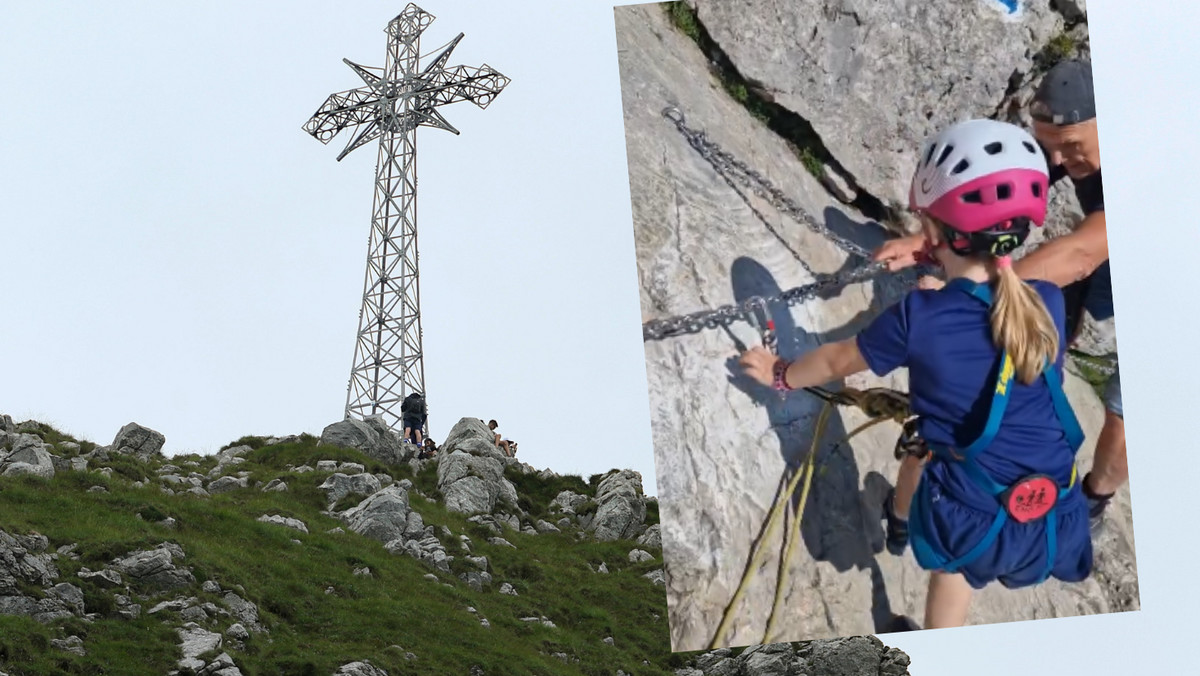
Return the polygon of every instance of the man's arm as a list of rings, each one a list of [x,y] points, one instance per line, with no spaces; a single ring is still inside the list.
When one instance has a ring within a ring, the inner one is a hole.
[[[1028,280],[1043,280],[1063,287],[1087,277],[1108,259],[1108,244],[1104,211],[1100,210],[1087,215],[1073,232],[1045,243],[1034,251],[1013,263],[1013,269],[1022,278]]]

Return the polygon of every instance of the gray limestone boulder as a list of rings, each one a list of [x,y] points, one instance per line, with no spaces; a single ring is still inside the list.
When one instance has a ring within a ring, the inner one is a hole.
[[[148,461],[152,458],[164,459],[161,450],[165,443],[165,436],[159,432],[132,422],[121,428],[117,434],[112,444],[108,447],[111,452],[124,455],[131,455],[142,461]]]
[[[473,455],[460,451],[452,454],[440,456],[438,466],[438,489],[444,499],[444,503],[448,509],[465,514],[479,514],[492,512],[500,495],[500,482],[504,481],[502,465],[492,458]]]
[[[60,576],[52,557],[44,551],[49,547],[48,539],[39,535],[12,535],[0,529],[0,596],[15,596],[20,594],[20,583],[47,586]]]
[[[222,601],[237,620],[248,630],[255,633],[266,633],[266,629],[260,623],[257,606],[252,602],[231,591],[224,593]]]
[[[439,448],[439,454],[449,454],[458,451],[482,457],[490,457],[503,462],[510,460],[495,443],[494,438],[495,433],[489,429],[485,421],[477,418],[465,417],[456,423],[453,427]]]
[[[183,550],[175,543],[165,543],[152,550],[133,552],[113,562],[113,567],[133,584],[141,586],[149,590],[160,592],[184,588],[195,584],[196,580],[190,570],[175,563],[185,557]]]
[[[373,665],[367,660],[348,663],[340,667],[332,676],[388,676],[388,672],[380,668]]]
[[[279,515],[266,515],[264,514],[257,519],[257,521],[287,527],[305,533],[309,532],[305,523],[301,520]]]
[[[17,433],[11,437],[12,450],[0,463],[1,473],[5,476],[32,475],[47,478],[53,478],[56,469],[55,456],[51,454],[41,438],[33,434]]]
[[[409,518],[410,509],[407,491],[396,483],[374,493],[358,505],[339,514],[338,518],[354,532],[385,544],[403,538]]]
[[[378,478],[374,475],[366,474],[347,475],[339,472],[331,475],[317,488],[326,492],[328,503],[334,505],[347,495],[354,494],[368,496],[380,490],[382,486]]]
[[[348,419],[331,424],[324,428],[319,443],[348,448],[354,448],[379,461],[388,464],[401,464],[415,455],[415,448],[410,444],[404,444],[399,434],[390,429],[382,419],[372,416],[364,420]]]
[[[210,494],[218,494],[246,488],[248,487],[248,481],[246,478],[231,476],[222,476],[209,483],[206,490]]]
[[[639,472],[631,470],[623,470],[611,474],[600,482],[596,495],[597,509],[587,528],[600,540],[632,539],[638,535],[645,518],[646,510],[642,488],[642,478]]]

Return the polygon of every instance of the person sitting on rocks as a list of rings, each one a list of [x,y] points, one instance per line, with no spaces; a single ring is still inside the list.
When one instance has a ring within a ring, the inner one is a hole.
[[[912,410],[919,418],[918,431],[930,453],[910,505],[888,504],[895,517],[906,520],[916,561],[930,576],[925,616],[925,628],[960,626],[966,622],[972,591],[997,580],[1007,588],[1033,587],[1052,576],[1068,583],[1089,577],[1093,566],[1087,502],[1078,487],[1074,458],[1084,436],[1060,383],[1066,342],[1065,303],[1061,289],[1049,281],[1024,282],[1014,271],[1008,254],[1025,240],[1032,224],[1042,225],[1047,208],[1048,168],[1031,135],[1017,126],[991,120],[972,120],[943,129],[924,145],[911,185],[910,206],[920,218],[931,256],[944,268],[949,283],[937,290],[916,289],[885,311],[855,337],[821,346],[790,364],[760,346],[743,354],[741,361],[751,378],[782,391],[823,384],[866,370],[883,377],[899,367],[908,367]]]
[[[503,449],[506,456],[511,457],[515,454],[515,449],[511,448],[511,442],[503,439],[499,433],[494,434],[494,445]],[[488,428],[494,432],[498,426],[497,420],[493,419],[488,422]]]
[[[1066,311],[1069,342],[1074,343],[1081,331],[1084,309],[1100,322],[1114,317],[1114,312],[1091,63],[1079,60],[1061,61],[1045,75],[1030,104],[1034,135],[1051,163],[1050,185],[1069,177],[1085,217],[1070,234],[1051,240],[1012,264],[1019,277],[1049,281],[1061,286],[1068,305]],[[1105,386],[1103,401],[1107,415],[1097,442],[1092,467],[1081,483],[1087,499],[1093,532],[1099,532],[1105,510],[1118,489],[1129,479],[1118,364]],[[913,265],[926,244],[923,234],[888,241],[875,252],[875,261],[887,261],[893,271]],[[928,277],[921,280],[922,288],[936,288],[941,283]]]
[[[427,407],[422,394],[415,392],[408,395],[402,402],[401,411],[404,428],[403,438],[418,446],[422,445],[422,438],[423,426],[427,419]]]
[[[431,438],[427,437],[418,454],[418,459],[426,459],[434,457],[438,450],[436,445]]]

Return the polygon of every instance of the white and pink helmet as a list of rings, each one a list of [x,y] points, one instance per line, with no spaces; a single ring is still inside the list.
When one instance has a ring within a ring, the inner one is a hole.
[[[956,124],[931,137],[924,146],[910,189],[910,208],[925,212],[953,229],[965,233],[981,232],[1015,219],[1026,218],[1038,226],[1043,224],[1047,208],[1048,172],[1045,158],[1032,135],[1015,125],[988,119],[977,119]]]

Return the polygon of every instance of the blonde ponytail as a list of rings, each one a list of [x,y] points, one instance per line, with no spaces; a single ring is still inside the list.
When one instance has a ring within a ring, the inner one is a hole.
[[[997,273],[997,282],[991,314],[991,325],[993,339],[997,346],[1006,350],[1012,359],[1018,379],[1025,384],[1032,384],[1041,374],[1045,364],[1057,358],[1060,340],[1059,332],[1042,299],[1035,289],[1020,278],[1008,264],[995,265]]]

